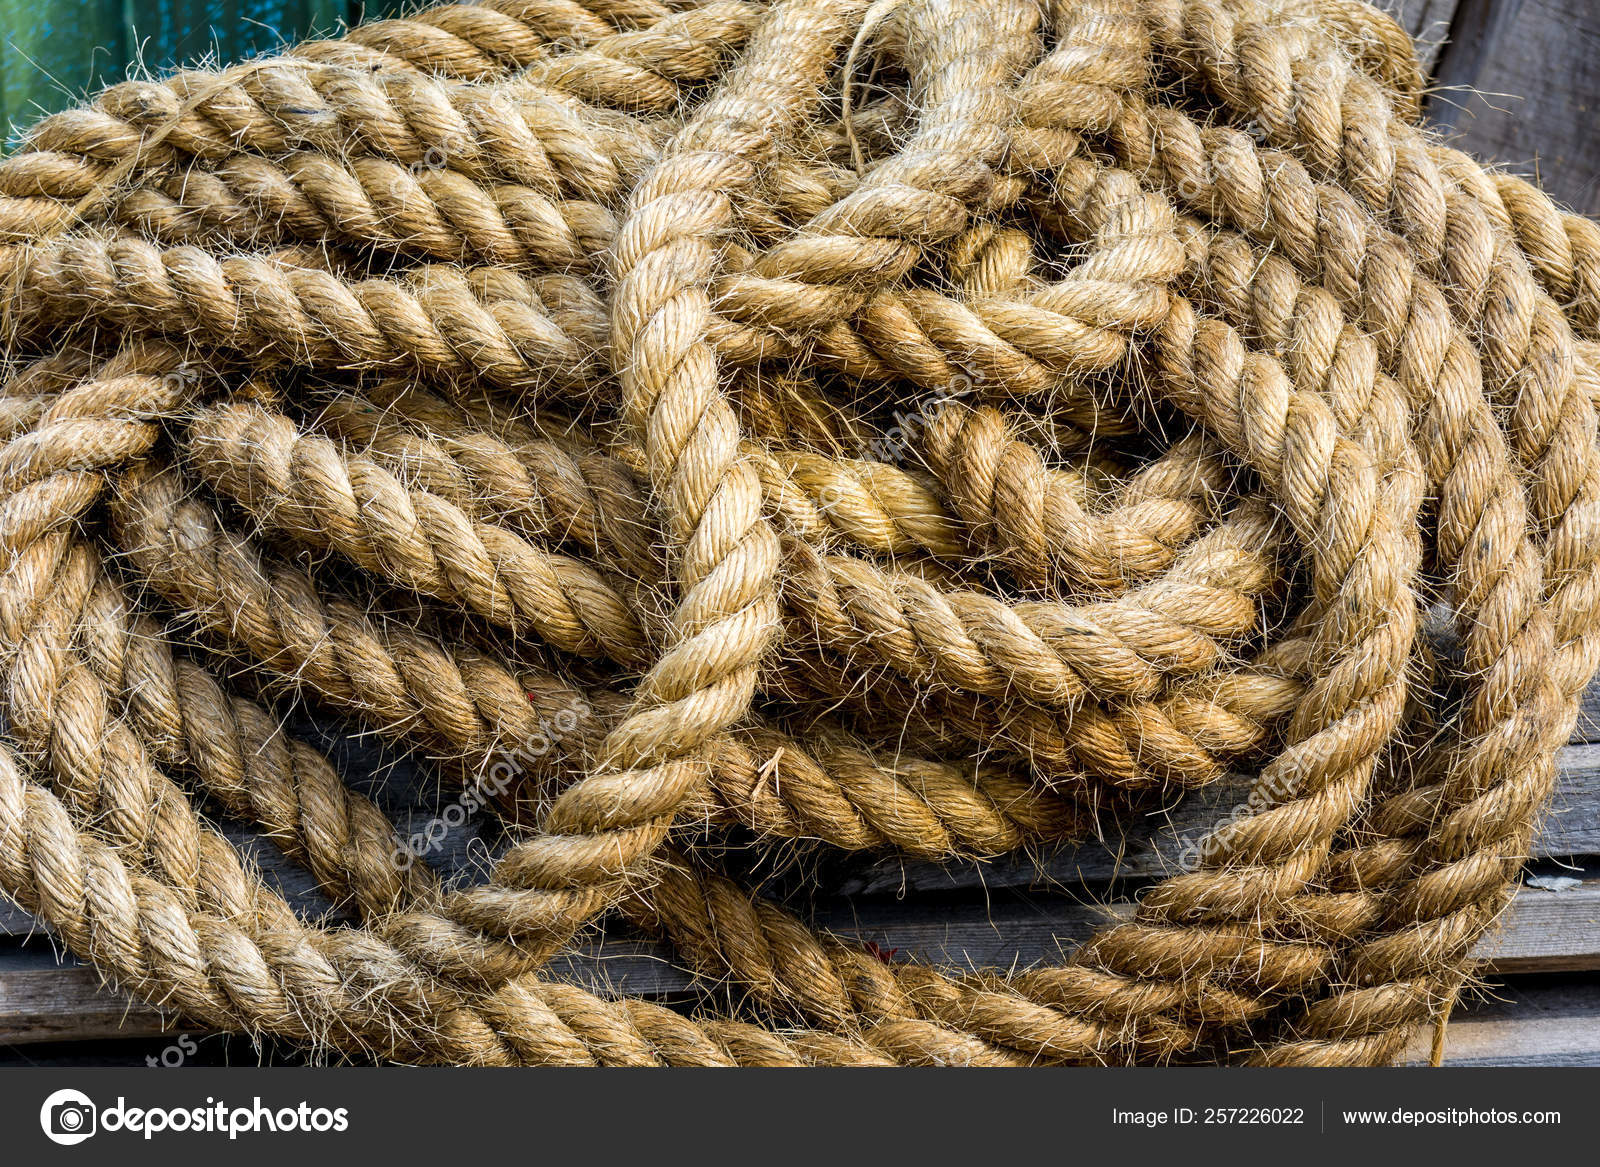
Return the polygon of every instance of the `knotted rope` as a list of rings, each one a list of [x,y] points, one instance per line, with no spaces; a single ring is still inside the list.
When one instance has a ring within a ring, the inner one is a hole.
[[[1456,997],[1512,883],[1600,652],[1600,231],[1517,178],[1489,172],[1418,125],[1423,73],[1401,28],[1355,0],[710,0],[492,0],[433,8],[235,69],[126,83],[38,124],[0,168],[0,269],[7,364],[0,402],[0,887],[117,984],[207,1026],[296,1041],[313,1053],[468,1064],[987,1064],[1132,1061],[1388,1062]],[[805,845],[970,860],[1079,840],[1243,768],[1253,793],[1120,923],[1050,967],[939,971],[815,930],[740,875]],[[439,764],[508,838],[482,883],[445,880],[273,710],[283,695],[314,701]],[[711,991],[693,1014],[566,985],[545,966],[603,917],[665,940]],[[357,917],[348,926],[300,918],[208,821],[213,813],[254,825]],[[1456,640],[1444,651],[1422,632],[1427,608],[1448,609]]]

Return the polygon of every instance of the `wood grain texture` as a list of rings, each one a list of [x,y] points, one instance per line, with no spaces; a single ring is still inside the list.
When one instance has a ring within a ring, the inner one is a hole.
[[[1445,44],[1459,0],[1376,0],[1375,6],[1395,16],[1416,42],[1417,54],[1426,69],[1432,70]]]
[[[144,1037],[176,1032],[174,1021],[146,1005],[103,986],[97,973],[91,968],[73,967],[49,970],[0,971],[0,1044],[25,1045],[66,1040],[90,1040],[107,1037]]]
[[[1464,1002],[1446,1028],[1444,1066],[1524,1066],[1587,1067],[1600,1066],[1600,983],[1592,980],[1575,982],[1540,978],[1493,985],[1489,990]],[[1427,1065],[1433,1035],[1431,1030],[1419,1034],[1406,1053],[1406,1063]]]
[[[38,934],[29,941],[0,943],[0,1044],[27,1045],[68,1040],[88,1040],[113,1036],[135,1038],[174,1032],[175,1020],[148,1005],[106,987],[97,971],[68,959],[63,967],[48,938]]]
[[[1585,214],[1600,214],[1600,140],[1592,130],[1600,92],[1600,6],[1592,0],[1461,0],[1451,41],[1439,59],[1436,76],[1437,89],[1428,106],[1430,120],[1453,131],[1458,146],[1518,174],[1535,177],[1554,198]]]
[[[818,923],[836,933],[868,942],[888,961],[910,960],[950,969],[1011,968],[1058,962],[1101,924],[1130,916],[1135,905],[1128,898],[1095,903],[1086,890],[1081,898],[971,897],[935,905],[880,899],[832,902],[819,911]],[[101,986],[98,974],[66,959],[66,967],[52,967],[53,949],[44,933],[37,933],[24,944],[0,948],[0,1045],[162,1033],[173,1023],[158,1012]],[[1600,969],[1600,877],[1555,890],[1523,887],[1497,927],[1476,948],[1488,971],[1498,974]],[[618,936],[582,946],[553,962],[549,975],[598,991],[669,1001],[686,999],[707,987],[674,963],[669,949],[646,941]]]

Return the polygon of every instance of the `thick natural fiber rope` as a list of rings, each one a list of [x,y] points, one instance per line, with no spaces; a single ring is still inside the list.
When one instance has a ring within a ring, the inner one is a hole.
[[[1600,233],[1519,180],[1490,174],[1416,127],[1422,74],[1398,25],[1353,0],[1074,0],[714,3],[496,1],[434,9],[235,70],[128,84],[40,125],[0,170],[6,333],[17,368],[0,399],[0,677],[10,745],[0,757],[0,885],[119,982],[207,1023],[397,1060],[598,1064],[979,1063],[1237,1058],[1330,1064],[1388,1061],[1469,975],[1468,950],[1502,905],[1596,658]],[[1206,839],[1198,868],[1149,889],[1133,922],[1103,931],[1058,968],[947,975],[827,937],[717,871],[701,843],[888,849],[926,857],[985,856],[1080,835],[1145,795],[1213,781],[1245,757],[1261,765],[1248,811]],[[219,650],[475,777],[553,724],[570,724],[502,803],[534,817],[481,886],[446,890],[314,750],[284,738],[271,712],[203,662]],[[615,906],[772,1028],[593,997],[537,972],[588,920]],[[202,820],[190,793],[259,826],[365,922],[329,930],[297,920]],[[278,540],[340,556],[309,575],[229,524],[205,493],[223,494]],[[1417,637],[1419,596],[1452,603],[1464,657],[1433,660]],[[888,91],[836,120],[845,55],[879,57]],[[1204,121],[1167,103],[1171,75],[1218,104]],[[926,391],[911,422],[887,417],[901,380]],[[1121,446],[1131,468],[1070,455],[1085,444]],[[435,382],[440,390],[363,378],[367,368]]]

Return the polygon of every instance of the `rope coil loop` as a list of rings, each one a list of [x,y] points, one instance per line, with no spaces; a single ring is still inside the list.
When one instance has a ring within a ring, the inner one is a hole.
[[[1400,26],[1355,0],[713,0],[486,1],[433,8],[241,67],[123,84],[39,124],[0,168],[5,363],[0,413],[0,888],[120,985],[205,1024],[359,1058],[487,1065],[988,1064],[1220,1061],[1323,1065],[1391,1062],[1471,977],[1470,950],[1504,905],[1600,654],[1599,228],[1438,142],[1419,121],[1423,73]],[[738,874],[807,847],[973,861],[1076,841],[1243,770],[1250,794],[1136,908],[1049,967],[941,971],[816,929]],[[443,872],[279,716],[280,697],[318,701],[437,765],[507,840],[477,883]],[[584,930],[606,918],[667,942],[708,991],[693,1014],[566,985],[545,967]],[[254,826],[358,918],[347,927],[301,918],[210,823],[212,813]],[[1437,652],[1420,617],[1443,604],[1457,643]]]

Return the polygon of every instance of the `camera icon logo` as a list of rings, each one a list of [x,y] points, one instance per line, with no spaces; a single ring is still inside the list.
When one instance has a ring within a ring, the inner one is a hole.
[[[94,1135],[97,1129],[97,1107],[83,1092],[64,1088],[53,1093],[44,1102],[40,1111],[40,1123],[46,1137],[60,1145],[76,1145]]]

